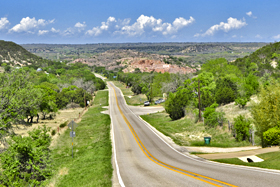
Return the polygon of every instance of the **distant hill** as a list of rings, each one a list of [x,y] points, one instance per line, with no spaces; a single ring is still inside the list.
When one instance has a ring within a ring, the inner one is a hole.
[[[39,64],[43,61],[45,60],[27,51],[26,49],[19,45],[13,42],[8,41],[0,40],[0,62],[1,64],[4,63],[8,64],[12,66],[18,65],[20,66],[24,65]]]
[[[247,73],[251,71],[249,70],[255,69],[256,73],[258,76],[262,76],[267,73],[276,78],[280,78],[280,65],[279,67],[280,59],[280,42],[275,42],[277,43],[271,43],[257,50],[251,54],[242,58],[240,58],[236,59],[233,63],[234,65],[238,66],[241,71],[246,74]]]

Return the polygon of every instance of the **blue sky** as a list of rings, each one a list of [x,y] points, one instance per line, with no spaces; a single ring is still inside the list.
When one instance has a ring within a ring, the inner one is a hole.
[[[112,43],[135,42],[272,42],[280,40],[280,16],[279,12],[280,8],[280,1],[274,0],[260,1],[262,0],[191,0],[163,0],[159,1],[151,0],[104,0],[100,1],[94,0],[14,0],[10,1],[2,0],[0,3],[0,39],[3,40],[13,41],[20,44],[31,43],[77,44],[94,43]]]

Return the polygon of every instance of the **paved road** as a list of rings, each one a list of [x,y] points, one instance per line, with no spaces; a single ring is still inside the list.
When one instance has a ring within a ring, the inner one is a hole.
[[[189,186],[253,186],[258,186],[262,187],[267,186],[279,186],[280,182],[280,173],[266,170],[226,165],[207,161],[201,158],[195,158],[183,154],[178,151],[173,149],[161,139],[142,121],[128,108],[122,95],[119,89],[110,82],[109,89],[109,109],[112,122],[113,140],[116,165],[115,167],[118,174],[119,182],[121,186]]]

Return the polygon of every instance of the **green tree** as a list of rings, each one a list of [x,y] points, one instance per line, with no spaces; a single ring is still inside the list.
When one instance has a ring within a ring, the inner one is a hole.
[[[274,82],[269,85],[265,87],[260,87],[260,92],[258,96],[258,102],[254,104],[251,110],[251,113],[254,121],[252,122],[255,124],[257,131],[257,135],[260,136],[262,142],[262,146],[266,146],[265,145],[263,137],[263,133],[269,129],[275,127],[280,127],[280,87],[279,83]]]
[[[176,120],[182,118],[185,114],[185,109],[190,100],[190,96],[191,96],[190,90],[189,90],[185,88],[181,88],[183,89],[179,89],[176,93],[170,93],[168,98],[166,102],[165,103],[165,109],[166,111],[169,115],[172,120]]]
[[[21,121],[25,119],[28,114],[28,111],[33,111],[38,109],[41,97],[41,93],[39,89],[35,88],[33,84],[30,81],[29,75],[25,71],[19,70],[15,70],[10,73],[4,73],[0,74],[0,101],[1,99],[0,106],[0,139],[6,138],[4,137],[13,133],[12,128],[12,124],[20,123]]]
[[[43,83],[38,86],[37,87],[41,89],[43,94],[42,97],[42,99],[40,105],[40,111],[41,111],[43,115],[43,119],[45,119],[47,114],[54,113],[58,111],[57,105],[56,102],[57,92],[52,89],[56,86],[49,83]]]

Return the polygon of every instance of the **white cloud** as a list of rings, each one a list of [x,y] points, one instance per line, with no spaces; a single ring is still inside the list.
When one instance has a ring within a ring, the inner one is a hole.
[[[111,25],[112,27],[113,23],[116,23],[117,22],[115,18],[113,17],[109,17],[107,20],[107,22],[101,22],[101,26],[97,27],[93,27],[92,29],[87,31],[86,34],[91,36],[95,35],[93,36],[97,36],[99,35],[104,31],[108,30]]]
[[[253,18],[256,19],[257,17],[253,15],[252,11],[248,11],[250,12],[246,12],[246,16],[247,14],[248,16]]]
[[[51,20],[47,21],[43,19],[36,20],[34,16],[33,18],[25,17],[27,18],[22,18],[22,19],[19,24],[15,25],[12,29],[9,30],[9,32],[33,32],[30,30],[39,29],[37,28],[42,27],[46,25],[54,22],[54,20]]]
[[[221,30],[225,32],[227,32],[234,29],[239,29],[247,25],[246,21],[244,19],[242,20],[238,20],[235,18],[230,17],[230,18],[227,19],[227,23],[221,22],[218,24],[211,26],[205,33],[201,34],[195,34],[195,37],[202,36],[202,37],[212,35],[214,35],[217,31]]]
[[[250,18],[252,16],[252,12],[250,11],[246,13]]]
[[[255,36],[255,38],[262,39],[262,36],[258,34]]]
[[[82,23],[78,22],[75,24],[75,27],[80,28],[85,28],[86,26],[85,22]]]
[[[50,31],[46,30],[39,30],[38,33],[38,35],[43,35],[48,33]]]
[[[0,19],[0,30],[5,29],[7,28],[10,23],[6,17],[4,17]]]
[[[237,36],[238,35],[233,35],[232,38],[236,38]]]
[[[189,20],[187,20],[181,17],[175,19],[172,24],[167,22],[163,23],[161,19],[157,19],[152,16],[149,17],[144,15],[141,15],[136,21],[134,24],[130,25],[126,25],[122,28],[120,33],[122,34],[126,34],[130,36],[141,35],[147,31],[148,30],[155,32],[160,32],[164,35],[173,34],[177,32],[184,27],[188,26],[189,25],[195,21],[196,20],[192,17],[191,16]]]
[[[280,39],[280,34],[279,34],[275,36],[272,37],[275,39]]]
[[[55,33],[59,33],[61,31],[58,29],[56,29],[52,27],[51,30],[51,32]]]
[[[123,20],[118,19],[117,21],[114,17],[109,17],[106,22],[101,22],[101,26],[94,27],[90,30],[87,31],[86,34],[92,36],[97,36],[101,34],[106,31],[109,32],[113,33],[114,35],[118,35],[118,34],[122,35],[133,36],[139,36],[146,32],[155,33],[160,33],[164,35],[172,35],[176,33],[181,29],[189,25],[195,21],[194,17],[190,17],[189,21],[181,17],[177,18],[172,22],[174,23],[169,23],[167,22],[163,23],[162,19],[157,19],[152,16],[148,16],[142,15],[138,17],[138,18],[135,23],[130,24],[131,19],[128,18]]]

